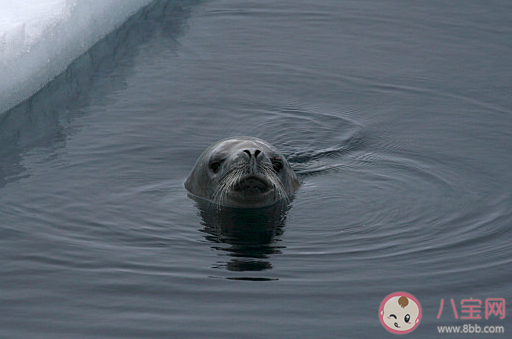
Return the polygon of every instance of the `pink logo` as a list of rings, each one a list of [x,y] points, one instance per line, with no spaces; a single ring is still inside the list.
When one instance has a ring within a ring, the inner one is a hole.
[[[421,306],[417,299],[411,294],[404,292],[394,292],[385,297],[379,308],[379,318],[384,328],[390,332],[396,334],[406,334],[412,332],[419,325],[421,317]]]
[[[468,298],[470,299],[462,299],[460,303],[461,305],[461,314],[459,318],[459,316],[454,299],[450,299],[451,305],[455,319],[467,319],[478,320],[482,319],[482,311],[481,309],[483,305],[482,301],[479,299]],[[485,301],[485,319],[487,320],[491,316],[499,317],[500,320],[505,318],[505,298],[487,298]],[[436,319],[440,319],[444,306],[444,299],[441,299],[439,311]]]

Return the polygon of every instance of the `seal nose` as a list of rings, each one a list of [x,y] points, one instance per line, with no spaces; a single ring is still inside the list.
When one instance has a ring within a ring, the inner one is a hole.
[[[256,160],[261,153],[261,150],[257,149],[244,149],[243,152],[244,153],[248,155],[249,159],[253,158],[253,156]]]
[[[261,157],[261,150],[254,148],[252,149],[245,149],[242,151],[242,155],[247,155],[246,157],[248,162],[249,168],[249,173],[253,174],[258,172],[258,164]]]

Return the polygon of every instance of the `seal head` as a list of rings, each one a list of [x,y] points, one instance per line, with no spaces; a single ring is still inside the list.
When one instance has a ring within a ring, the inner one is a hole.
[[[296,175],[283,155],[274,147],[263,140],[252,137],[235,137],[222,140],[208,147],[200,156],[185,183],[185,187],[194,196],[208,200],[217,205],[233,207],[261,207],[270,205],[280,201],[287,201],[300,185]]]

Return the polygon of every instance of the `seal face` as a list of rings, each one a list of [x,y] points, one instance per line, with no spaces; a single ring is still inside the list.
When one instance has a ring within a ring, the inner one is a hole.
[[[200,156],[185,183],[187,190],[196,197],[202,198],[219,205],[233,207],[261,207],[270,205],[279,201],[287,201],[300,185],[296,175],[284,157],[275,147],[260,139],[252,137],[236,137],[222,140],[208,147]]]

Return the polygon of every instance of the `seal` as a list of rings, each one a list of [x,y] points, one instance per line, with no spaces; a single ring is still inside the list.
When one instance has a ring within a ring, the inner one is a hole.
[[[185,183],[185,187],[193,196],[205,199],[220,206],[247,208],[268,206],[280,201],[288,202],[293,194],[299,188],[299,182],[295,173],[283,155],[273,146],[261,139],[253,137],[241,136],[221,140],[207,148],[199,157]]]

